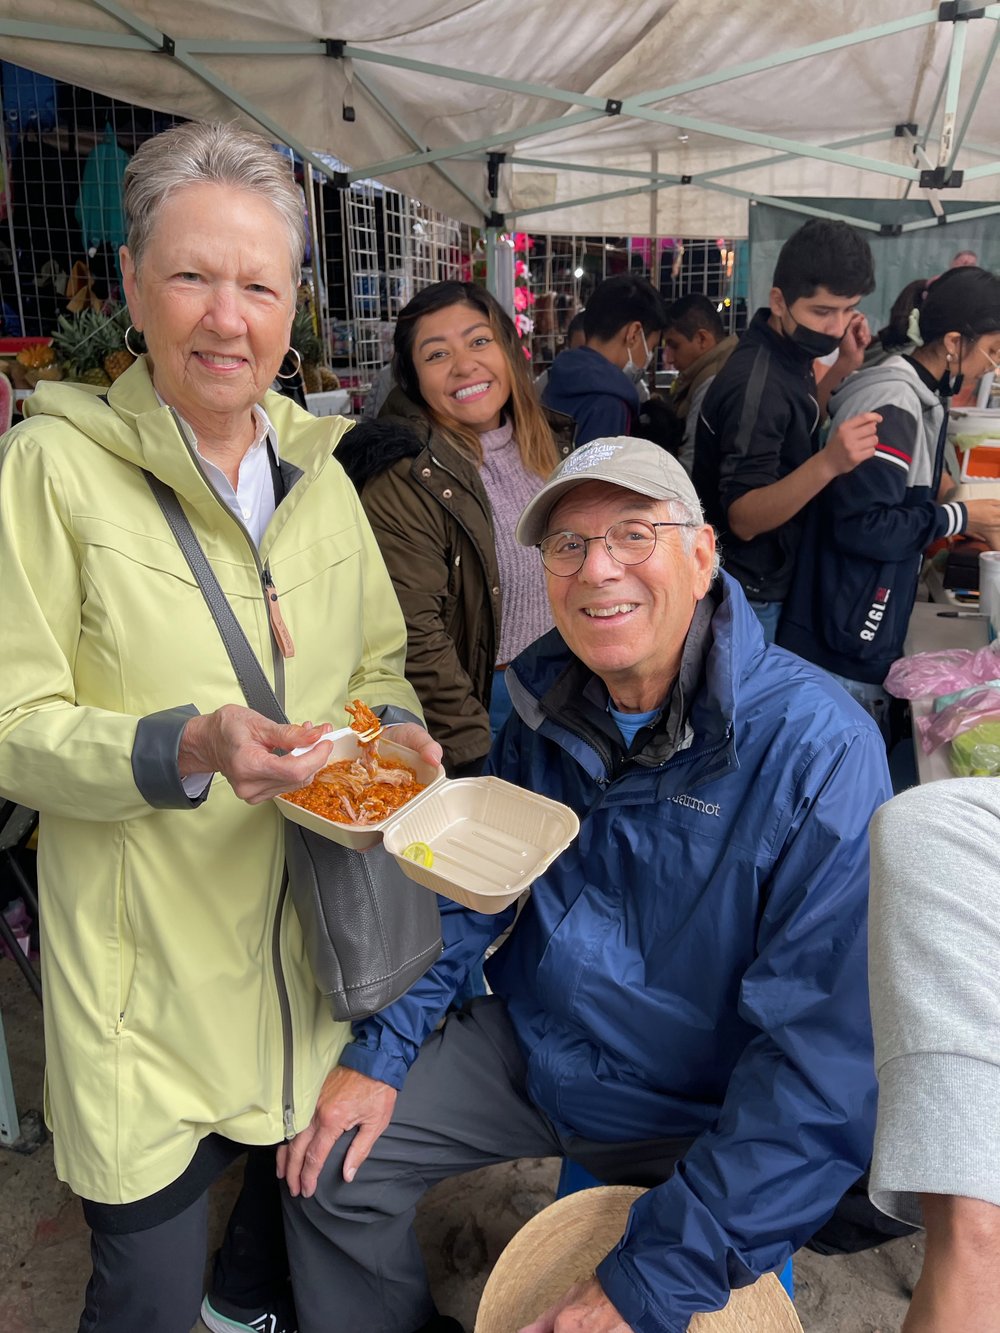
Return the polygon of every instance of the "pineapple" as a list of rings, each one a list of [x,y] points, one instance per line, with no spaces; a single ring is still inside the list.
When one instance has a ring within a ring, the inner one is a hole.
[[[317,331],[312,309],[307,301],[299,305],[294,318],[291,331],[291,346],[297,349],[301,357],[303,382],[306,393],[320,393],[323,389],[323,385],[320,366],[325,358],[323,343]]]
[[[86,308],[74,314],[60,316],[53,338],[53,345],[66,367],[69,378],[99,387],[109,387],[111,380],[102,363],[107,350],[105,327],[108,321],[106,316],[90,308]]]
[[[333,391],[340,389],[340,381],[338,376],[327,366],[324,365],[319,367],[322,386],[322,392]]]
[[[102,366],[112,382],[133,365],[135,358],[124,345],[125,332],[129,322],[127,308],[121,307],[108,317],[98,338],[101,345]]]

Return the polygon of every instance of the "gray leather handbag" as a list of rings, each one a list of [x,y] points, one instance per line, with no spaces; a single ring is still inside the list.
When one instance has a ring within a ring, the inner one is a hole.
[[[345,847],[283,819],[287,880],[314,976],[335,1020],[348,1021],[364,1018],[397,1000],[434,962],[442,950],[439,911],[435,895],[407,878],[380,844],[361,853]],[[145,477],[197,582],[214,619],[249,707],[277,722],[287,724],[287,718],[208,561],[173,490],[147,471]]]

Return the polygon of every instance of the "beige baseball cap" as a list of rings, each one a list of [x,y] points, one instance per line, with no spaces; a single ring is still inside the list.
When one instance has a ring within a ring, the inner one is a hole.
[[[678,460],[656,443],[632,437],[598,438],[571,453],[562,461],[521,514],[515,533],[517,541],[524,546],[536,546],[546,535],[549,516],[556,502],[566,493],[580,484],[592,481],[603,481],[654,499],[679,499],[693,507],[695,513],[701,513],[701,504],[690,478]]]

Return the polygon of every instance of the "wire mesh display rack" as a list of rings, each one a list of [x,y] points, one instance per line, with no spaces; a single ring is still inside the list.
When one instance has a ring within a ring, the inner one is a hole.
[[[142,141],[181,119],[137,107],[0,62],[3,117],[0,139],[0,335],[47,337],[66,309],[113,307],[121,298],[117,249],[125,238],[120,183],[125,164]],[[373,379],[391,357],[392,329],[401,308],[426,284],[446,279],[485,280],[482,233],[373,180],[343,186],[298,165],[309,210],[310,251],[302,279],[313,293],[317,322],[330,362],[359,411]],[[533,234],[519,253],[523,340],[537,371],[548,365],[564,343],[566,325],[601,279],[628,271],[650,278],[668,301],[697,290],[717,301],[727,329],[738,332],[746,323],[734,263],[738,243],[731,240],[652,240],[648,238]]]

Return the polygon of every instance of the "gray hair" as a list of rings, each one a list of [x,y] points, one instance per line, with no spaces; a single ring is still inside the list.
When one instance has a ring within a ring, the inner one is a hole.
[[[208,183],[226,185],[252,193],[270,203],[287,229],[293,284],[298,285],[305,247],[305,231],[302,200],[289,163],[264,137],[231,124],[190,122],[172,127],[140,145],[124,173],[124,203],[128,226],[128,248],[135,268],[138,272],[162,205],[173,192],[186,186]]]
[[[690,555],[694,550],[697,528],[706,525],[706,520],[701,503],[677,496],[665,502],[671,520],[689,525],[681,528],[680,533],[685,552]],[[710,584],[716,580],[721,564],[721,556],[717,533],[713,566],[711,573]]]

